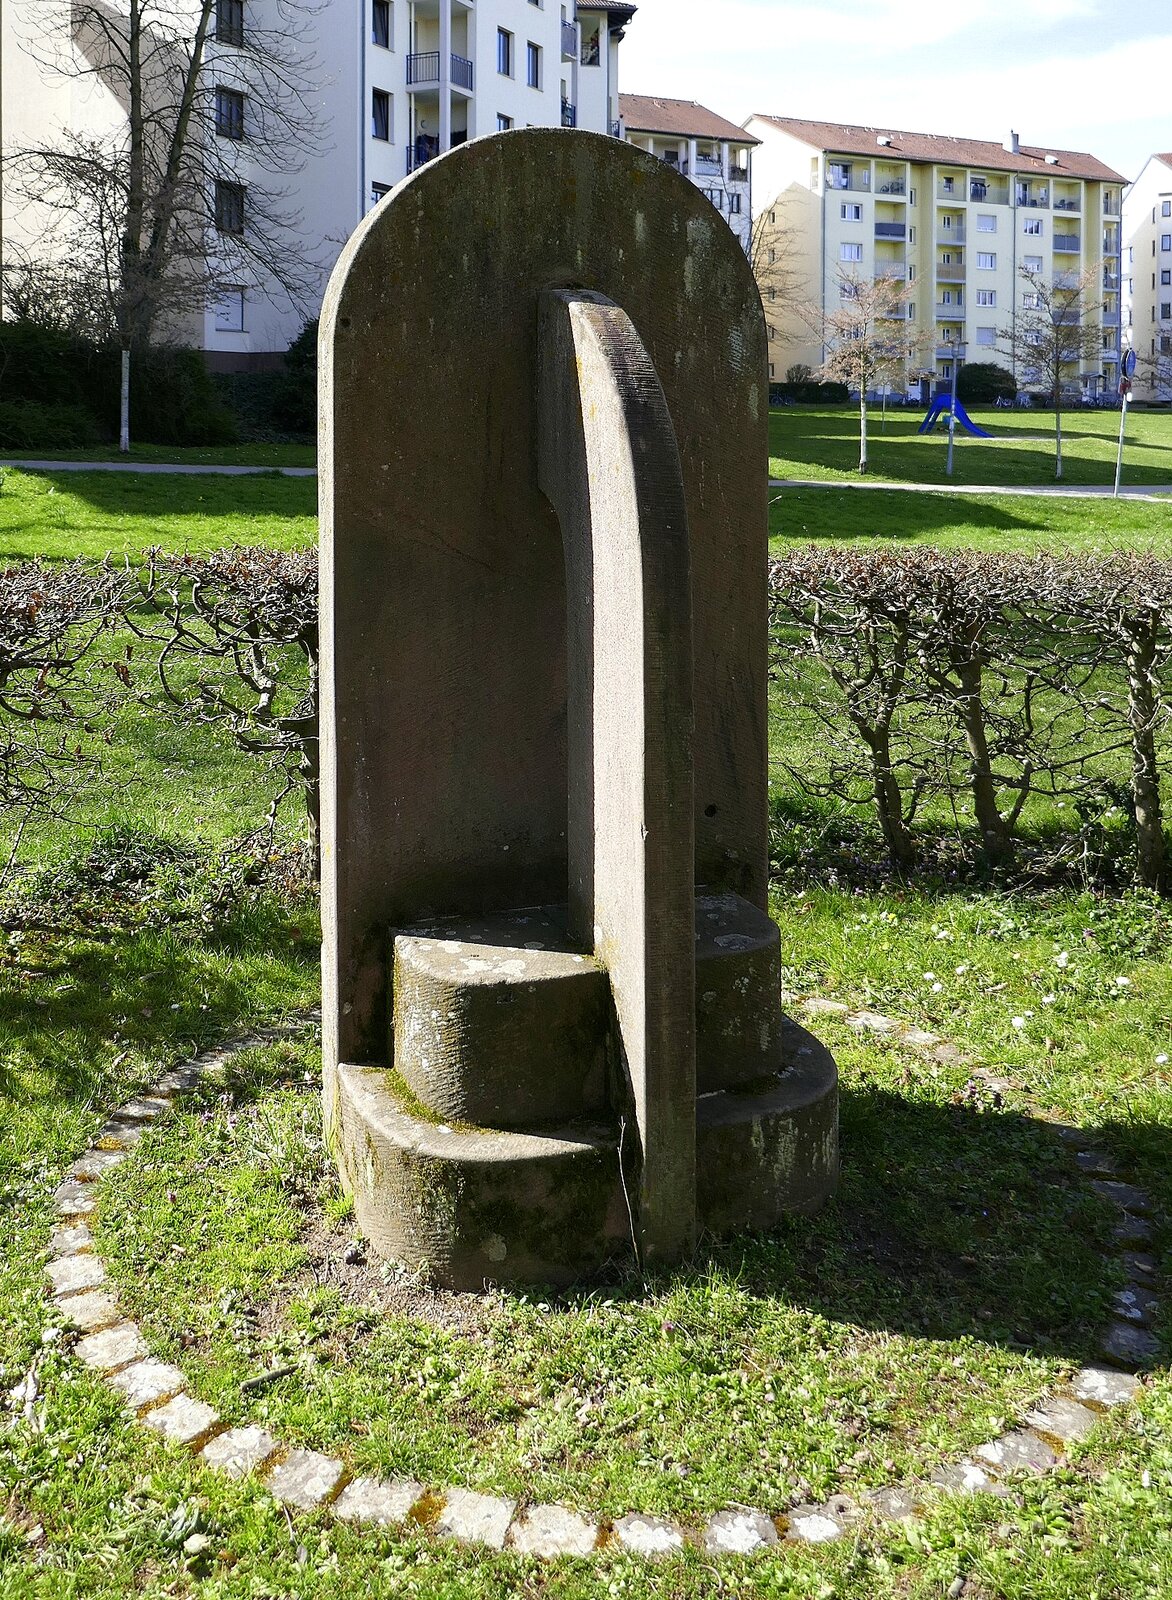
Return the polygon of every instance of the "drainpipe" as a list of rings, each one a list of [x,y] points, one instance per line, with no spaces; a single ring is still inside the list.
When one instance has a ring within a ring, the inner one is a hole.
[[[439,19],[439,149],[441,154],[451,149],[451,0],[440,0]]]

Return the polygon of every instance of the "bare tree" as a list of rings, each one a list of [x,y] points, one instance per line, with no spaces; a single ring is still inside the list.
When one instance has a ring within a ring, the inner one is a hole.
[[[129,375],[132,355],[227,293],[274,286],[304,311],[321,269],[305,239],[289,185],[323,137],[315,99],[320,74],[310,35],[313,10],[308,0],[275,0],[262,12],[237,0],[72,0],[72,29],[66,36],[51,0],[33,0],[46,8],[30,33],[27,53],[45,73],[95,80],[116,102],[123,118],[112,133],[66,129],[42,144],[5,152],[6,183],[19,204],[35,208],[42,257],[24,264],[23,278],[52,280],[66,262],[100,309],[106,332],[123,351],[119,449],[129,449]]]
[[[926,336],[918,332],[908,318],[908,298],[904,279],[887,276],[867,278],[845,271],[838,274],[839,304],[829,309],[822,305],[806,307],[802,316],[819,337],[826,353],[819,374],[825,380],[843,383],[858,391],[860,412],[860,442],[859,473],[867,472],[867,393],[882,384],[904,380],[910,363],[924,346]]]
[[[1063,478],[1062,439],[1062,413],[1066,387],[1077,383],[1081,364],[1099,359],[1102,353],[1099,308],[1101,301],[1101,281],[1098,267],[1079,272],[1057,273],[1052,280],[1025,266],[1018,271],[1023,287],[1011,324],[1002,335],[998,348],[1011,359],[1015,377],[1045,394],[1052,405],[1055,417],[1055,479]]]

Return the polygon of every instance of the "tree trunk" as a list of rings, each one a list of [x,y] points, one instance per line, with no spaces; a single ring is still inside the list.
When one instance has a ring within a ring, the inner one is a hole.
[[[982,667],[978,651],[974,648],[966,659],[951,662],[961,689],[954,702],[970,753],[970,780],[976,818],[986,858],[993,864],[1002,864],[1012,856],[1012,837],[1000,812],[986,733],[981,695]]]
[[[1061,480],[1063,476],[1062,437],[1062,415],[1057,395],[1055,401],[1056,454],[1056,467],[1055,476],[1057,480]]]
[[[130,448],[129,433],[130,367],[131,356],[129,348],[124,346],[121,352],[121,366],[119,424],[119,453],[128,453]]]
[[[1159,712],[1159,699],[1156,681],[1157,625],[1154,619],[1134,618],[1126,627],[1128,687],[1129,692],[1128,713],[1132,751],[1132,791],[1137,833],[1137,868],[1139,879],[1145,886],[1159,890],[1164,885],[1166,854],[1156,748],[1156,724]]]
[[[860,387],[860,449],[859,470],[860,474],[864,474],[868,471],[867,448],[867,405],[865,388]]]
[[[900,870],[910,869],[915,864],[916,850],[914,840],[903,819],[902,793],[892,765],[889,733],[884,729],[863,733],[871,754],[871,768],[875,802],[884,839],[893,865]]]

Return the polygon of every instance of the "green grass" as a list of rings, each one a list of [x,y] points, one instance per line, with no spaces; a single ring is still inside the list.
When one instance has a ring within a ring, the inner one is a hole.
[[[277,443],[208,446],[185,446],[134,444],[124,458],[112,444],[81,450],[30,450],[0,455],[0,468],[10,459],[78,461],[126,461],[147,463],[237,465],[269,467],[316,467],[316,447],[311,444]]]
[[[1010,488],[1054,485],[1054,414],[1029,410],[1002,411],[973,408],[971,418],[995,436],[991,441],[975,438],[957,429],[953,482],[960,484],[988,484]],[[857,406],[826,408],[786,407],[770,412],[770,477],[836,479],[858,476],[859,420]],[[916,433],[927,408],[891,408],[883,424],[878,407],[869,408],[869,476],[881,480],[946,484],[946,434],[939,426],[933,435],[921,437]],[[1113,484],[1119,425],[1119,412],[1075,409],[1063,415],[1064,451],[1063,483],[1069,487]],[[1172,485],[1172,412],[1137,412],[1129,414],[1124,485]]]
[[[1023,553],[1060,550],[1085,551],[1131,548],[1172,555],[1172,508],[1145,501],[964,495],[941,492],[915,493],[899,490],[834,488],[829,482],[825,488],[783,487],[770,489],[770,549],[778,555],[791,545],[825,541],[898,547],[914,544]]]
[[[109,553],[134,556],[154,544],[173,551],[206,551],[234,543],[263,543],[282,550],[311,544],[316,536],[316,480],[274,477],[232,477],[90,473],[25,473],[8,469],[0,485],[0,559],[15,561],[41,557],[56,559],[82,556],[99,559]]]

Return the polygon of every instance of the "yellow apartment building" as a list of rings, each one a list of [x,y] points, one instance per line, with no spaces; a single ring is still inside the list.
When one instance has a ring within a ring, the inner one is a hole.
[[[1050,282],[1073,282],[1087,270],[1102,294],[1093,311],[1099,322],[1101,359],[1081,362],[1077,386],[1086,398],[1117,391],[1120,354],[1121,194],[1126,179],[1091,154],[1023,145],[1015,132],[1002,146],[993,142],[756,114],[744,126],[760,142],[754,154],[754,187],[758,201],[753,251],[770,331],[770,377],[781,382],[789,365],[801,363],[817,370],[825,353],[797,306],[838,306],[843,272],[865,278],[889,275],[903,287],[919,350],[904,381],[950,382],[955,359],[1014,364],[1000,347],[1028,302],[1022,267]],[[1028,374],[1014,373],[1028,389]]]

